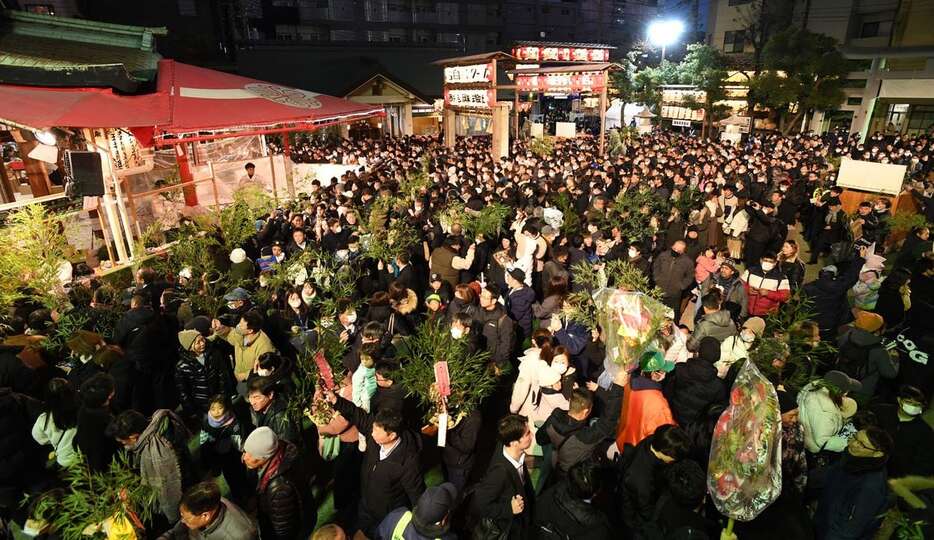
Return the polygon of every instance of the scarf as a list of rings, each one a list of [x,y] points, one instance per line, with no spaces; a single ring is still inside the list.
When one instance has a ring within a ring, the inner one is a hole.
[[[182,495],[182,478],[180,464],[171,441],[166,436],[167,430],[171,428],[177,440],[187,440],[190,435],[182,419],[170,410],[160,409],[155,412],[150,423],[130,450],[135,456],[139,464],[141,479],[155,490],[160,511],[173,523],[180,518],[178,508]]]
[[[278,473],[280,467],[284,459],[285,449],[285,445],[280,445],[275,454],[266,465],[263,470],[257,485],[257,493],[261,493],[264,492],[270,482]]]
[[[209,426],[216,429],[230,425],[234,420],[234,416],[228,411],[219,419],[215,420],[211,415],[207,415],[207,419]]]

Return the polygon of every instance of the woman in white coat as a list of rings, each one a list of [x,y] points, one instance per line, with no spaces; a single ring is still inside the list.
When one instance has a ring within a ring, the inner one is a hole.
[[[539,329],[533,333],[531,342],[532,347],[526,351],[519,360],[517,379],[514,384],[510,404],[510,413],[519,414],[531,419],[539,392],[539,372],[544,367],[548,367],[553,354],[552,337],[549,331],[544,329]]]
[[[60,467],[67,467],[77,462],[78,454],[74,445],[74,438],[76,433],[78,404],[75,390],[69,382],[61,378],[54,378],[48,383],[44,405],[44,410],[37,419],[32,430],[32,436],[41,445],[51,445],[53,450],[50,454],[50,460],[54,459]]]
[[[805,445],[808,452],[816,454],[823,451],[834,452],[844,451],[852,434],[844,429],[849,419],[855,414],[857,407],[855,400],[846,396],[847,392],[858,391],[862,384],[839,371],[830,371],[821,380],[813,381],[804,387],[798,395],[799,413],[799,421],[804,429]]]

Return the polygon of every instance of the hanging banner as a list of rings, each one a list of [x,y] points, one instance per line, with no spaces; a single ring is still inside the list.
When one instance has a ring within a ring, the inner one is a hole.
[[[485,64],[481,64],[461,66],[444,67],[444,80],[445,84],[464,84],[487,83],[492,82],[492,62]]]
[[[578,91],[586,91],[599,90],[606,86],[606,74],[602,72],[584,72],[582,73],[554,73],[530,75],[516,74],[516,83],[518,90],[523,92]]]
[[[495,90],[491,89],[445,89],[445,104],[449,107],[458,107],[474,109],[490,109],[495,101]]]
[[[550,61],[567,62],[607,62],[609,59],[609,50],[604,48],[571,47],[549,46],[551,47],[533,46],[515,47],[512,52],[517,59],[524,61],[546,62]]]

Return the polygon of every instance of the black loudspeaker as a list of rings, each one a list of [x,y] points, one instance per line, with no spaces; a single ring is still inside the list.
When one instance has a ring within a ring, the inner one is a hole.
[[[105,192],[104,186],[101,155],[97,152],[87,151],[66,151],[65,162],[73,182],[74,190],[74,196],[103,196]]]

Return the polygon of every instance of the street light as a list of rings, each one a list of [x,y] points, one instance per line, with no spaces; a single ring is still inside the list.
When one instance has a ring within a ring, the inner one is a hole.
[[[662,48],[661,60],[664,61],[666,47],[677,42],[684,30],[684,25],[681,21],[673,19],[667,20],[657,20],[650,23],[647,30],[647,36],[649,41],[653,46]]]

